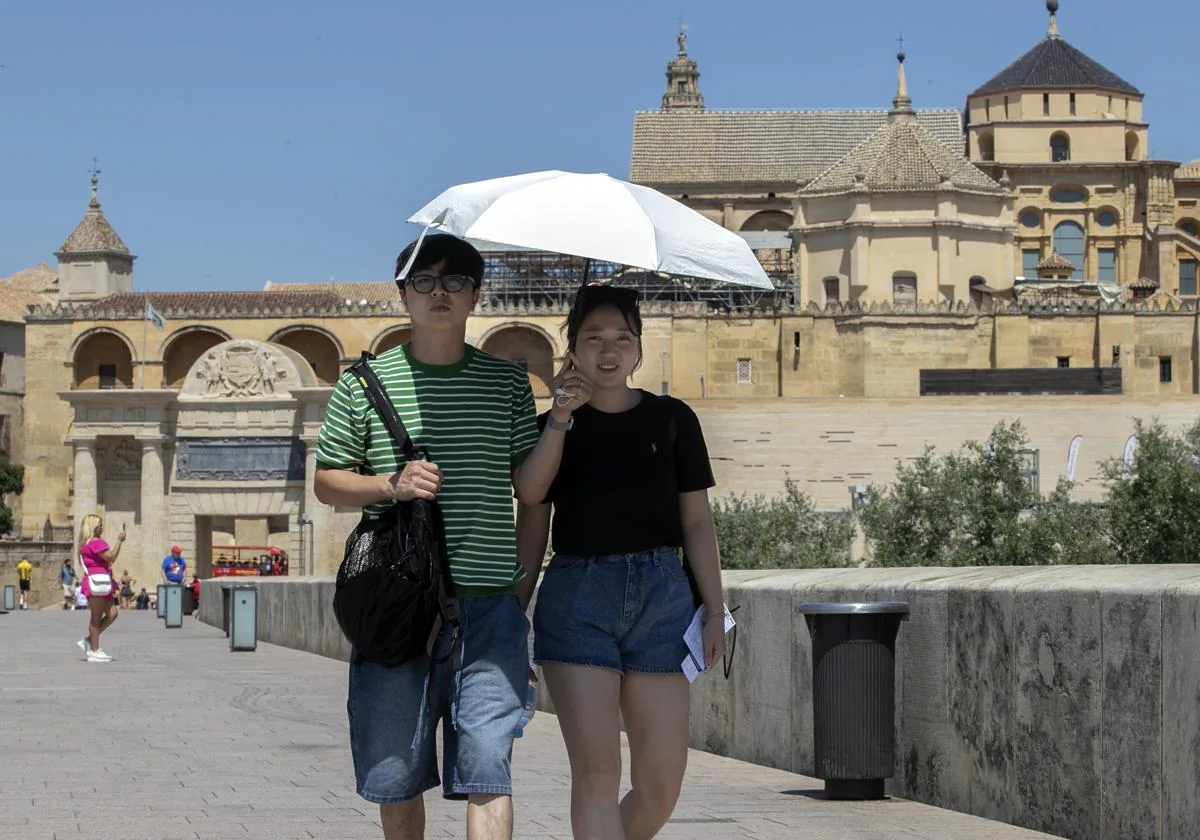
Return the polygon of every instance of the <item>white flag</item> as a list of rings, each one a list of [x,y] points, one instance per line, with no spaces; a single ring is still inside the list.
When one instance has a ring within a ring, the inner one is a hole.
[[[166,320],[152,305],[147,296],[146,301],[145,319],[152,323],[157,329],[162,330],[165,328]]]
[[[1135,455],[1138,445],[1138,441],[1136,435],[1131,435],[1127,440],[1124,451],[1123,459],[1124,467],[1124,477],[1128,478],[1133,467]]]
[[[1074,478],[1080,449],[1083,439],[1082,435],[1076,435],[1071,441],[1069,447],[1067,466],[1067,482],[1074,482]]]

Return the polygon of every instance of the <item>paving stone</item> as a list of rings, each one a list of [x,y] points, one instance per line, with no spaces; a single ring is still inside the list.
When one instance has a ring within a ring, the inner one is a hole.
[[[104,639],[104,648],[118,658],[110,664],[85,663],[75,645],[84,623],[79,613],[31,612],[0,615],[0,636],[6,655],[0,662],[0,712],[6,724],[0,745],[0,838],[19,840],[314,840],[381,840],[378,810],[355,795],[347,738],[344,663],[263,643],[255,652],[230,653],[224,633],[187,618],[183,629],[166,630],[151,612],[126,612]],[[1046,835],[898,799],[869,803],[832,803],[819,798],[820,780],[693,751],[683,795],[673,818],[658,836],[664,840],[1034,840]],[[554,715],[541,713],[514,747],[516,838],[570,840],[567,760]],[[431,795],[427,800],[427,838],[464,838],[464,806]]]

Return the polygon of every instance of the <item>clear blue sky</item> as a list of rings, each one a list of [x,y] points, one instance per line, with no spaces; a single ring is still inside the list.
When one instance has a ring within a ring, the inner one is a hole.
[[[104,211],[136,255],[135,287],[158,290],[260,289],[266,281],[385,280],[397,250],[418,232],[402,220],[452,183],[551,167],[627,176],[633,111],[658,107],[680,15],[690,26],[689,52],[700,62],[706,104],[719,109],[886,107],[894,93],[895,36],[904,31],[911,91],[917,107],[962,107],[967,94],[1041,39],[1047,26],[1044,0],[906,0],[717,2],[713,0],[540,0],[462,0],[437,4],[390,0],[209,2],[39,0],[5,4],[0,27],[0,277],[43,260],[48,262],[86,209],[90,160],[99,157]],[[1200,156],[1200,117],[1193,70],[1200,6],[1191,0],[1143,3],[1144,18],[1130,17],[1128,0],[1063,0],[1059,23],[1065,38],[1145,91],[1153,155],[1184,161]]]

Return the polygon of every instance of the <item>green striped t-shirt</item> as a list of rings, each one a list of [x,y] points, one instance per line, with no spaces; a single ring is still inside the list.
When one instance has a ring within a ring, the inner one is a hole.
[[[467,590],[511,586],[524,574],[516,555],[511,472],[534,449],[538,436],[532,392],[527,375],[516,365],[467,345],[463,358],[453,365],[427,365],[411,357],[406,344],[383,354],[370,363],[391,398],[415,446],[427,448],[430,460],[443,472],[443,486],[438,498],[444,517],[452,575],[456,585]],[[370,406],[359,382],[347,373],[336,382],[317,441],[316,464],[319,469],[350,469],[369,475],[397,472],[400,457],[384,424]],[[364,508],[364,515],[376,515],[387,509],[389,501]]]

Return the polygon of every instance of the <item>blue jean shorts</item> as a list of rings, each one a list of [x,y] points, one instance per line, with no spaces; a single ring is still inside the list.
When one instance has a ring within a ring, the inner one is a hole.
[[[511,795],[511,756],[514,733],[521,720],[528,685],[529,665],[527,643],[529,623],[516,595],[509,594],[459,599],[462,627],[462,667],[456,674],[446,665],[435,666],[431,675],[427,656],[391,668],[372,663],[350,664],[347,708],[357,791],[367,801],[384,804],[409,801],[442,784],[445,799],[464,799],[473,794]],[[436,733],[440,721],[443,734],[442,775],[439,779]],[[428,679],[433,679],[431,706]]]
[[[533,625],[535,658],[539,663],[553,662],[604,668],[620,673],[681,674],[683,661],[689,654],[682,637],[695,612],[687,573],[675,548],[659,548],[638,553],[587,557],[559,554],[554,556],[539,587]]]

